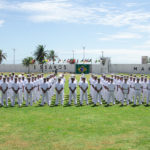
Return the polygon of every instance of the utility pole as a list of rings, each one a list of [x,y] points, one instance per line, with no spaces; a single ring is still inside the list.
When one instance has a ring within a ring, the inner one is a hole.
[[[13,50],[14,54],[14,58],[13,62],[15,65],[15,54],[16,50],[14,48]]]

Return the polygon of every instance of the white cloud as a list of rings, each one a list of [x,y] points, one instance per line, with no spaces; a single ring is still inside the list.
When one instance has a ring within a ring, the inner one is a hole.
[[[0,27],[4,24],[4,20],[0,20]]]
[[[86,6],[81,4],[77,2],[66,0],[46,0],[42,1],[36,1],[32,2],[28,1],[24,2],[13,2],[11,3],[7,2],[0,4],[1,8],[14,11],[25,12],[29,17],[29,19],[35,22],[45,22],[60,21],[81,23],[98,24],[116,26],[121,26],[137,24],[143,23],[149,21],[150,17],[150,12],[147,12],[139,10],[138,9],[133,11],[127,10],[128,6],[132,6],[136,4],[132,3],[128,3],[126,7],[127,8],[118,8],[118,6],[107,5],[103,2],[99,5],[90,5]]]
[[[137,3],[127,3],[126,6],[128,7],[132,7],[137,6]]]
[[[98,39],[101,40],[120,40],[124,39],[122,40],[127,39],[138,39],[142,38],[142,36],[136,33],[131,33],[126,32],[122,33],[117,33],[113,35],[109,35],[104,37],[104,36]]]
[[[138,30],[138,32],[150,32],[150,24],[146,24],[138,25],[140,24],[135,24],[131,26],[131,29]]]
[[[145,51],[145,49],[149,50],[150,48],[150,40],[147,40],[141,44],[138,45],[138,43],[135,47],[134,45],[134,48],[142,49],[143,52],[143,48]]]

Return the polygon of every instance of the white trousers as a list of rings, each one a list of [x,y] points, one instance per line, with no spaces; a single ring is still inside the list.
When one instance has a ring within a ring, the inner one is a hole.
[[[13,94],[13,98],[11,104],[13,107],[15,104],[15,100],[17,97],[19,107],[21,104],[21,100],[19,94],[19,90],[17,94],[14,92]]]
[[[144,101],[144,99],[147,98],[148,92],[146,89],[143,89],[142,100],[143,103]]]
[[[42,96],[41,106],[42,105],[44,105],[45,100],[50,107],[50,105],[51,103],[49,99],[48,92],[48,90],[45,94],[43,91]]]
[[[19,91],[19,95],[21,103],[22,105],[23,101],[23,93],[21,88]]]
[[[148,90],[147,97],[147,104],[149,104],[150,98],[150,90]]]
[[[9,98],[12,102],[13,92],[11,88],[9,89],[8,90],[8,94],[7,92],[8,100]]]
[[[4,104],[4,98],[6,101],[6,105],[8,105],[8,99],[7,92],[4,94],[2,91],[1,98],[1,103],[2,107]]]
[[[108,99],[107,104],[110,104],[112,98],[113,104],[115,104],[115,99],[114,92],[109,92],[108,95]]]
[[[26,101],[26,105],[27,107],[30,101],[30,103],[31,107],[33,105],[32,94],[32,90],[30,93],[26,92],[26,97],[27,97]]]
[[[96,105],[98,101],[101,105],[102,104],[101,100],[102,94],[101,96],[101,92],[96,92],[95,99],[94,105],[95,103]]]
[[[74,100],[74,104],[77,104],[77,101],[76,90],[73,94],[70,90],[69,97],[69,103],[70,105],[73,97]]]
[[[121,102],[123,106],[125,99],[127,103],[127,105],[129,105],[129,101],[128,94],[127,93],[123,93],[123,97]]]
[[[82,91],[81,90],[80,97],[81,95],[80,104],[83,104],[83,101],[85,98],[87,106],[88,104],[88,97],[87,90],[85,93]]]
[[[62,91],[59,95],[57,91],[56,90],[56,98],[55,105],[58,105],[59,103],[59,101],[61,101],[61,105],[63,105],[63,95]]]
[[[141,99],[141,91],[137,90],[135,90],[135,96],[134,101],[134,105],[136,105],[137,99],[138,97],[139,99],[139,104],[142,104]]]
[[[129,96],[129,100],[132,102],[133,102],[135,97],[134,98],[135,94],[135,90],[132,88],[130,88]]]

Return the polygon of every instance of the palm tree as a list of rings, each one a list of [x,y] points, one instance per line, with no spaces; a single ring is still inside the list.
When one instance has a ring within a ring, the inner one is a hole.
[[[56,54],[54,50],[50,50],[48,55],[47,58],[48,59],[52,60],[53,62],[54,65],[55,60],[58,56]]]
[[[45,50],[45,46],[41,45],[38,45],[35,52],[34,51],[35,60],[39,62],[39,64],[42,64],[42,71],[43,73],[43,69],[44,61],[47,56],[47,51]]]
[[[28,67],[28,74],[30,71],[30,64],[32,64],[33,58],[31,57],[26,57],[28,58],[24,58],[22,61],[22,64],[27,67]]]
[[[4,59],[5,61],[7,56],[7,55],[8,54],[4,53],[3,52],[0,48],[0,65]]]

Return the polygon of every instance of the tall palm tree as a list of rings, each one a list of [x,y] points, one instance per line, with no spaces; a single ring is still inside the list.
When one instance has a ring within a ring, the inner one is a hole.
[[[4,59],[5,61],[7,56],[7,55],[8,54],[4,53],[3,52],[0,48],[0,65]]]
[[[43,69],[44,61],[47,56],[47,51],[45,50],[45,46],[41,45],[38,45],[35,52],[34,51],[35,60],[38,61],[39,64],[42,64],[42,71],[43,73]]]
[[[22,64],[26,67],[28,67],[28,74],[30,71],[30,64],[32,64],[33,58],[31,57],[26,57],[28,58],[24,58],[22,61]]]
[[[54,63],[56,58],[58,58],[58,57],[55,52],[54,50],[50,50],[47,56],[47,59],[49,59],[53,61],[53,65]]]

